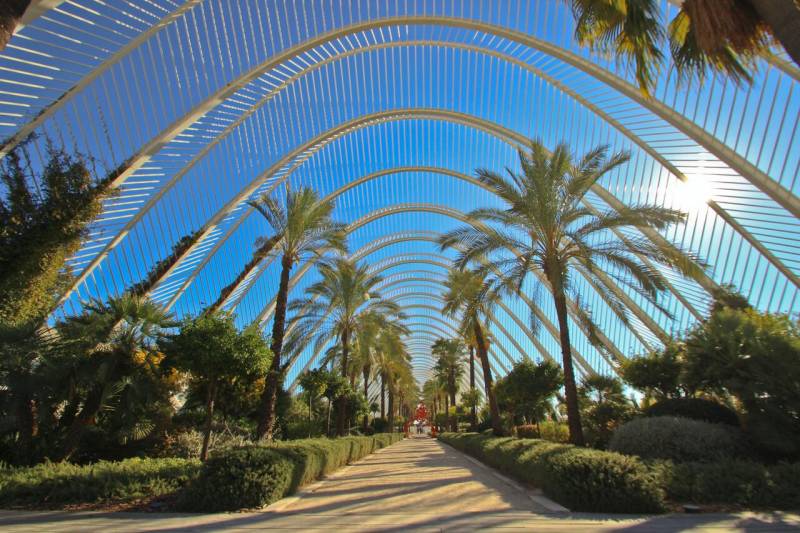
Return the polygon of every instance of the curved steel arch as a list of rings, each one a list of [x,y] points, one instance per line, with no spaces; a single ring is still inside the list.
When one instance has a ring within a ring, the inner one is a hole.
[[[660,102],[643,98],[635,87],[617,76],[570,52],[523,33],[480,22],[450,17],[417,16],[413,17],[396,17],[360,23],[319,36],[273,57],[233,81],[162,132],[140,151],[128,168],[136,167],[138,160],[142,158],[139,167],[152,155],[153,147],[162,145],[177,135],[197,119],[263,73],[324,43],[326,39],[337,39],[340,33],[356,33],[384,25],[407,24],[458,26],[500,36],[565,61],[619,91],[685,133],[690,138],[719,157],[743,177],[752,181],[764,192],[796,216],[800,216],[800,200],[722,143],[702,129]],[[370,47],[359,47],[327,58],[300,71],[298,75],[327,61],[331,61],[343,54],[352,55]],[[768,253],[768,260],[772,256],[757,239],[752,239],[751,244]],[[670,164],[667,169],[680,179],[686,177]],[[744,230],[743,236],[749,241],[747,230],[734,221],[736,231]],[[583,100],[576,91],[569,94],[583,104]],[[634,143],[642,147],[649,146],[646,142],[639,142],[629,136]],[[130,173],[126,170],[117,180],[124,181]],[[614,122],[609,121],[604,114],[598,114],[601,118],[616,128]],[[490,49],[480,49],[481,53],[498,53]],[[512,57],[511,61],[520,66],[526,65]],[[797,286],[797,278],[792,272],[788,271]],[[731,161],[717,154],[721,150]],[[601,111],[599,107],[594,106],[592,112]],[[664,159],[659,156],[657,160],[663,164]],[[527,64],[528,71],[536,68]],[[568,87],[555,86],[560,90]],[[407,44],[398,41],[398,46]],[[436,43],[442,46],[451,43]],[[547,74],[541,72],[543,80]],[[746,167],[750,172],[741,171]],[[390,43],[377,43],[384,46]],[[773,191],[772,186],[779,187]]]
[[[184,257],[190,255],[205,239],[208,234],[224,216],[230,213],[260,187],[261,183],[288,165],[288,169],[262,193],[269,194],[285,181],[307,158],[291,164],[299,155],[307,153],[314,147],[337,137],[341,132],[350,131],[377,123],[402,120],[416,119],[437,120],[470,127],[491,135],[517,148],[525,145],[529,141],[525,136],[491,121],[465,113],[429,108],[407,108],[398,110],[375,112],[347,122],[315,138],[296,149],[255,178],[235,197],[219,210],[206,225],[206,230],[196,244],[184,253]],[[215,243],[194,268],[191,275],[186,278],[174,292],[167,303],[167,308],[171,307],[189,285],[227,240],[254,210],[248,207]],[[591,190],[613,209],[619,211],[625,209],[625,204],[600,185],[594,184]],[[637,228],[657,246],[663,249],[674,250],[675,246],[656,231],[649,228]],[[653,322],[648,315],[641,313],[639,319],[646,325],[664,342],[669,338],[666,332]],[[619,290],[615,282],[606,278],[604,283],[634,310],[638,307],[624,292]],[[709,292],[719,287],[704,271],[697,281]],[[327,195],[326,199],[335,198],[338,190]],[[164,273],[163,279],[167,279],[173,270]],[[180,261],[174,267],[180,266]]]

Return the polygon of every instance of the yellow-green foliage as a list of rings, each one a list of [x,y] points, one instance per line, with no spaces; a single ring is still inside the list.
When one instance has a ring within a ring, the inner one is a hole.
[[[200,462],[195,460],[169,458],[159,459],[146,459],[134,458],[116,462],[102,461],[88,465],[77,465],[69,463],[43,463],[33,467],[0,469],[0,506],[35,506],[58,507],[69,503],[125,502],[172,493],[180,489],[200,471]]]

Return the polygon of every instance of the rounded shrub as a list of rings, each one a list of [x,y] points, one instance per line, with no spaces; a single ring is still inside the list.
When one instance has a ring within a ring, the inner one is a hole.
[[[736,412],[719,402],[703,398],[673,398],[659,401],[644,410],[644,415],[650,417],[671,416],[703,421],[716,424],[724,424],[737,427],[740,425]]]
[[[248,446],[228,450],[212,456],[203,466],[199,476],[185,488],[177,505],[181,510],[200,512],[232,511],[240,509],[261,507],[279,499],[289,492],[292,484],[294,464],[286,455],[272,448],[260,446]]]
[[[744,453],[744,437],[740,430],[721,424],[713,424],[681,417],[662,416],[658,417],[643,417],[637,418],[621,426],[613,435],[609,445],[610,450],[628,455],[632,455],[647,459],[668,459],[676,462],[711,461],[740,456]]]

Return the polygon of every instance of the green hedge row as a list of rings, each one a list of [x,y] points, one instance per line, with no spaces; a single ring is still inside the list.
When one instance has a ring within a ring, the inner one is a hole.
[[[33,467],[0,469],[0,507],[28,506],[55,507],[73,503],[126,502],[173,493],[184,486],[199,473],[201,465],[200,461],[185,459],[143,459],[135,458],[117,462],[103,461],[89,465],[77,465],[69,463],[43,463]]]
[[[792,510],[800,509],[800,463],[782,463],[767,465],[751,461],[731,459],[714,462],[663,463],[653,466],[660,475],[669,500],[682,503],[735,505],[751,509],[769,509]]]
[[[282,441],[269,445],[254,445],[226,450],[214,455],[204,464],[199,476],[188,485],[179,500],[178,506],[181,510],[198,512],[225,511],[262,507],[295,492],[298,488],[367,455],[402,439],[404,434],[380,434],[372,436]]]
[[[547,496],[574,511],[636,513],[655,513],[665,511],[665,495],[659,484],[659,478],[637,459],[619,454],[532,439],[502,438],[473,433],[444,433],[439,435],[440,440],[504,472],[517,479],[542,489]]]

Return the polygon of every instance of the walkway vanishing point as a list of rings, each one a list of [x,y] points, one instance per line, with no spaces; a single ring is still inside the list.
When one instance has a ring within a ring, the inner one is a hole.
[[[525,488],[442,443],[428,438],[412,438],[383,449],[286,499],[277,502],[261,512],[197,515],[188,514],[0,511],[0,531],[103,532],[157,531],[162,532],[193,531],[221,531],[251,532],[264,530],[331,531],[427,531],[488,529],[505,530],[531,530],[549,532],[592,531],[659,532],[686,531],[797,531],[800,526],[800,516],[775,513],[672,515],[654,517],[636,517],[571,513],[534,491]]]

